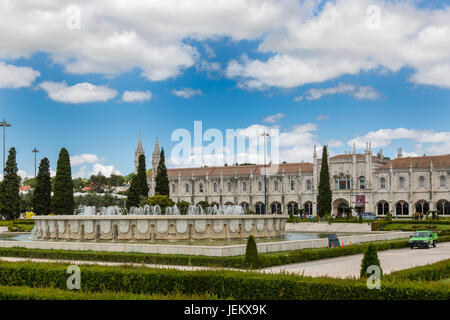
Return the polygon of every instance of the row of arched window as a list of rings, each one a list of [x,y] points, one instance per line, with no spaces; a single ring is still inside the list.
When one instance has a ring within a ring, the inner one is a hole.
[[[430,209],[430,205],[428,201],[422,200],[416,202],[414,206],[413,210],[415,211],[411,212],[408,202],[402,200],[397,202],[394,206],[396,215],[406,215],[418,213],[426,214]],[[440,200],[435,203],[435,207],[437,211],[438,211],[440,215],[450,215],[450,202],[446,200]],[[383,201],[378,202],[377,207],[377,215],[386,215],[390,210],[389,203],[383,200]]]
[[[444,175],[440,175],[439,178],[439,183],[440,187],[446,187],[446,176]],[[398,187],[401,188],[405,188],[405,177],[400,176],[398,179]],[[418,185],[420,188],[424,188],[425,186],[425,177],[423,176],[419,176],[418,181]],[[380,187],[381,189],[385,189],[386,187],[386,178],[382,177],[380,179]]]

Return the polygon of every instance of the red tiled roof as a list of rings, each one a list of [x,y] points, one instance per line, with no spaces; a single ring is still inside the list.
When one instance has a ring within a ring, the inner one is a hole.
[[[183,177],[189,177],[193,175],[198,176],[206,176],[206,172],[210,176],[219,176],[222,174],[225,176],[231,176],[236,174],[241,175],[259,174],[263,173],[264,169],[264,165],[243,165],[239,166],[202,167],[192,168],[186,168],[168,169],[168,177],[178,177],[179,175]],[[305,162],[301,162],[299,163],[292,163],[280,164],[277,172],[279,173],[283,172],[290,173],[298,173],[300,168],[302,172],[313,172],[313,164]],[[269,165],[266,166],[269,168]]]
[[[433,163],[433,167],[450,167],[450,154],[445,155],[430,156],[414,157],[406,157],[398,158],[391,160],[387,163],[383,165],[380,169],[389,169],[391,165],[393,169],[405,168],[409,168],[411,164],[413,168],[429,168]]]

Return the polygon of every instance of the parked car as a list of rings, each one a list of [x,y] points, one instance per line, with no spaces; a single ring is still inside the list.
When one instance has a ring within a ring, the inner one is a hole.
[[[363,220],[373,220],[378,219],[378,217],[375,213],[369,212],[363,212],[362,215]],[[359,214],[356,214],[356,218],[360,219],[359,218]]]
[[[415,247],[429,248],[431,244],[434,247],[436,247],[438,237],[438,233],[436,232],[431,231],[427,230],[419,230],[421,231],[417,231],[410,237],[409,244],[410,248],[412,249]]]

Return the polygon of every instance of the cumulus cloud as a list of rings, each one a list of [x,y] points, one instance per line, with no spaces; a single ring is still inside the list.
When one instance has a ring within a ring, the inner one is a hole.
[[[120,175],[122,174],[117,170],[115,169],[114,165],[104,165],[100,163],[95,163],[93,166],[92,170],[91,175],[96,175],[99,173],[100,173],[106,177],[110,177],[112,173],[113,174]]]
[[[39,84],[37,87],[45,91],[52,100],[59,102],[70,103],[75,104],[95,102],[102,102],[107,101],[113,98],[117,95],[117,91],[104,86],[99,86],[86,82],[76,84],[72,86],[68,86],[65,82],[58,83],[58,82],[47,81]]]
[[[332,140],[328,140],[327,143],[328,147],[332,148],[335,147],[339,147],[343,146],[343,145],[342,141],[331,139]]]
[[[269,32],[257,49],[263,53],[273,53],[267,60],[257,59],[248,59],[243,61],[231,60],[226,71],[227,77],[239,79],[242,87],[262,89],[269,87],[294,88],[309,83],[326,81],[346,74],[355,75],[363,71],[376,71],[381,68],[395,72],[404,67],[413,68],[413,73],[410,80],[416,83],[450,88],[449,62],[450,48],[448,40],[450,36],[450,7],[446,6],[439,9],[420,8],[412,1],[337,0],[323,4],[320,8],[313,6],[307,15],[294,21],[287,19],[281,30]],[[380,17],[375,17],[376,23],[371,23],[374,17],[367,9],[374,5],[379,9]]]
[[[276,113],[278,114],[268,116],[265,118],[263,120],[264,123],[275,123],[282,119],[286,115],[283,113]]]
[[[152,94],[151,92],[147,90],[148,91],[125,91],[122,96],[122,100],[125,102],[143,102],[151,100]]]
[[[203,95],[202,91],[199,89],[185,88],[183,88],[178,90],[174,89],[172,90],[172,94],[179,97],[187,99],[192,97],[196,95]]]
[[[78,155],[72,156],[70,157],[70,161],[72,166],[76,166],[87,163],[95,163],[100,161],[99,157],[95,154],[91,154],[87,153],[85,154]]]
[[[35,79],[40,76],[40,72],[28,67],[19,67],[14,65],[8,64],[3,63],[5,62],[0,61],[0,88],[16,88],[27,87],[31,86]]]
[[[321,114],[315,119],[319,121],[325,120],[329,120],[329,115],[325,114]]]
[[[346,94],[354,97],[358,99],[362,99],[373,100],[379,98],[380,94],[373,88],[369,86],[356,86],[351,84],[339,83],[336,87],[320,88],[315,88],[309,89],[304,97],[302,96],[294,98],[294,101],[300,101],[304,98],[307,100],[317,100],[325,96],[329,95],[342,94]]]

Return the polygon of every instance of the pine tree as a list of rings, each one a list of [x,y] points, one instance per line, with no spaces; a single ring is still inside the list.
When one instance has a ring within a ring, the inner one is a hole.
[[[139,206],[140,198],[140,192],[138,176],[137,175],[132,178],[130,186],[127,192],[127,200],[126,204],[127,208],[133,207],[137,207]]]
[[[36,187],[34,191],[32,200],[33,206],[34,211],[36,215],[48,215],[51,211],[51,187],[50,166],[48,158],[43,158],[40,162],[38,174],[36,180]]]
[[[247,242],[245,258],[246,262],[249,266],[253,268],[258,266],[259,265],[259,261],[257,247],[256,242],[253,236],[251,235],[250,235]]]
[[[318,194],[317,198],[318,208],[318,214],[322,217],[326,215],[331,213],[332,194],[330,184],[329,172],[327,159],[328,155],[326,146],[324,145],[322,155],[322,162],[320,174],[320,180],[318,188]]]
[[[52,200],[52,207],[54,214],[60,215],[63,214],[69,215],[73,214],[74,210],[73,181],[72,181],[70,159],[68,151],[64,147],[60,151],[58,160],[54,186],[54,194]]]
[[[155,181],[156,184],[155,189],[155,194],[158,195],[165,195],[169,196],[169,183],[166,166],[165,167],[165,162],[164,149],[162,149],[160,156],[160,161],[157,170]]]
[[[380,269],[380,276],[382,276],[382,272],[380,262],[378,258],[377,251],[374,245],[373,244],[369,244],[364,254],[361,264],[360,274],[360,278],[367,278],[369,274],[368,275],[367,270],[370,266],[374,265],[379,267]]]
[[[139,159],[137,176],[139,188],[139,194],[145,197],[148,197],[149,189],[147,182],[146,171],[145,156],[140,154]]]
[[[21,180],[17,173],[18,171],[16,160],[16,151],[13,146],[9,151],[8,159],[5,165],[4,173],[4,177],[0,185],[0,213],[8,219],[14,219],[19,217],[20,211],[20,197],[19,192],[20,180]]]

